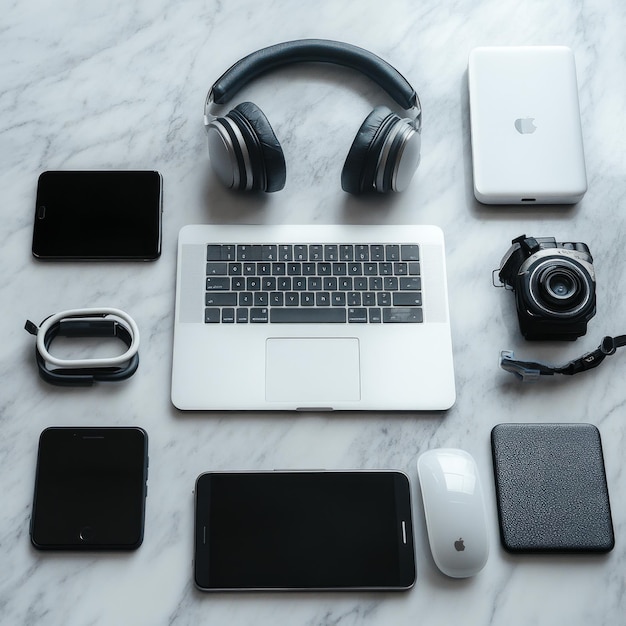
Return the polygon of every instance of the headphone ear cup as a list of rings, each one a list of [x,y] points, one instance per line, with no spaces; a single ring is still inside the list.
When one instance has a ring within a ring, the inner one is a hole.
[[[342,186],[345,191],[356,194],[374,190],[383,193],[390,191],[403,191],[408,185],[419,163],[420,143],[420,134],[409,120],[401,118],[386,107],[378,106],[370,113],[361,126],[346,159],[342,173]]]
[[[267,118],[260,108],[251,102],[244,102],[235,107],[231,112],[240,125],[249,149],[255,181],[253,188],[268,192],[274,192],[283,189],[286,181],[286,166],[282,148]]]
[[[212,165],[218,177],[227,187],[242,190],[250,190],[272,192],[282,189],[285,185],[286,169],[282,148],[267,118],[257,106],[249,101],[237,106],[223,117],[214,119],[209,125],[209,152]]]
[[[375,148],[387,134],[388,129],[394,119],[400,119],[390,109],[384,106],[377,106],[366,118],[359,129],[346,158],[341,175],[342,188],[347,192],[354,194],[358,194],[375,189],[375,176],[378,157],[378,151],[373,155]]]

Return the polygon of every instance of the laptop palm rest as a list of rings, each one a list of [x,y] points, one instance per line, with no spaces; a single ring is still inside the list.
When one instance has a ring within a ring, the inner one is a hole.
[[[332,409],[334,402],[359,401],[361,396],[360,381],[360,361],[359,340],[355,338],[269,338],[266,342],[266,401],[296,403],[299,408],[321,406]]]

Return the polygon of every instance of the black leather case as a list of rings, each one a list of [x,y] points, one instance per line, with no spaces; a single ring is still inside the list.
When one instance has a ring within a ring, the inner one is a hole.
[[[491,439],[501,538],[503,546],[510,552],[606,552],[614,547],[614,536],[600,434],[597,428],[590,424],[501,424],[493,427]]]

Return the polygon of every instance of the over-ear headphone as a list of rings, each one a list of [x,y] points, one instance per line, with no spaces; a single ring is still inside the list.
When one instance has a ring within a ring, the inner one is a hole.
[[[347,156],[341,175],[342,188],[349,193],[403,191],[408,185],[419,163],[420,155],[421,106],[417,94],[408,82],[394,67],[371,52],[349,44],[328,40],[308,39],[282,43],[259,50],[241,59],[226,71],[211,87],[205,101],[204,122],[207,131],[210,161],[219,179],[230,189],[273,192],[284,188],[286,176],[285,160],[282,149],[267,118],[257,106],[250,102],[241,103],[225,115],[219,117],[208,112],[212,106],[226,103],[245,85],[260,75],[282,66],[303,62],[320,62],[345,66],[361,72],[380,85],[403,110],[410,111],[411,117],[401,117],[384,106],[378,106],[368,115],[358,131]]]

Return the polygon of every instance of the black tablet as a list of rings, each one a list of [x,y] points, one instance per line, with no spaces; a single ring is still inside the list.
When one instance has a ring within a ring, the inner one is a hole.
[[[34,257],[43,260],[156,260],[161,254],[162,177],[157,171],[47,171],[39,176],[35,211],[32,250]]]
[[[392,471],[271,471],[267,472],[211,472],[203,474],[197,479],[195,491],[195,584],[204,591],[230,590],[356,590],[403,590],[412,587],[416,577],[409,480],[404,473]]]

